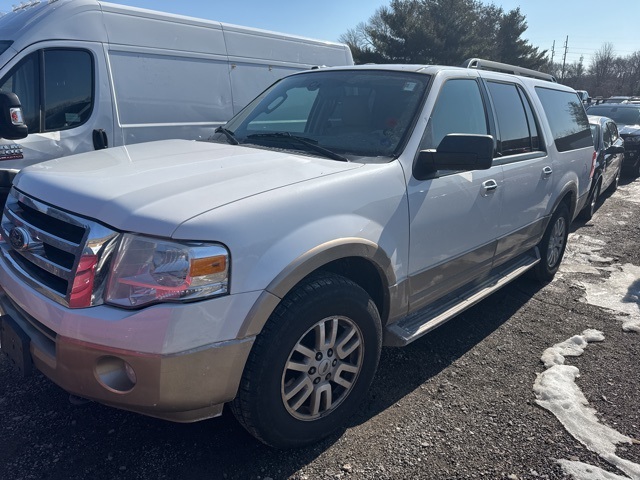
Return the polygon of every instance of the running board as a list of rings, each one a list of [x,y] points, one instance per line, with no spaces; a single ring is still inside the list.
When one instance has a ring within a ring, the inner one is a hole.
[[[405,346],[459,314],[482,300],[536,265],[540,260],[538,249],[534,248],[523,255],[491,271],[488,276],[478,284],[461,288],[449,295],[391,325],[387,326],[385,331],[384,346]]]

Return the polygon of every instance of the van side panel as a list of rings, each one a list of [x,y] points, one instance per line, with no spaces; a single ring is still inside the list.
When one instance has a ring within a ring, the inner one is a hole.
[[[173,54],[155,49],[110,47],[109,56],[112,72],[114,93],[117,105],[119,124],[123,130],[124,144],[168,138],[200,139],[208,137],[216,126],[223,123],[231,117],[231,92],[226,58],[222,56],[199,56],[195,54]]]
[[[207,21],[165,14],[164,15],[144,10],[140,15],[134,15],[135,10],[128,7],[122,8],[112,5],[103,4],[104,21],[110,45],[133,45],[154,48],[161,50],[171,50],[196,53],[226,55],[226,50],[220,22]]]

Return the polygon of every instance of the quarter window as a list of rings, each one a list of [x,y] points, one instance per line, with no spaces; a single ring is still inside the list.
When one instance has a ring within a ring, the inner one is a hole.
[[[586,113],[582,104],[575,93],[536,86],[536,91],[547,116],[554,137],[556,148],[561,152],[593,146],[593,142]]]
[[[20,99],[29,133],[37,133],[70,129],[82,124],[91,116],[94,95],[93,84],[93,61],[90,53],[83,50],[61,49],[50,49],[32,53],[20,62],[4,79],[0,80],[0,89],[16,93]]]

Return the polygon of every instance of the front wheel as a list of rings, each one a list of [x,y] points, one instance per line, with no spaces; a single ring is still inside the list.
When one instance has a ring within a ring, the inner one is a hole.
[[[341,276],[329,274],[314,277],[298,286],[282,300],[257,338],[244,371],[238,395],[232,404],[232,411],[244,427],[257,438],[267,444],[279,448],[299,447],[320,440],[345,424],[364,398],[376,371],[381,349],[381,324],[377,308],[366,292],[356,284]]]
[[[561,203],[557,208],[552,217],[538,246],[541,255],[541,259],[534,269],[533,273],[538,280],[545,283],[552,280],[558,270],[565,251],[569,230],[570,219],[569,210],[565,203]]]

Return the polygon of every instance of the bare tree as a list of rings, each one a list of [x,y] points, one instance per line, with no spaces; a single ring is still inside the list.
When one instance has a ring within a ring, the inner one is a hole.
[[[590,72],[594,77],[594,85],[597,90],[602,91],[601,95],[606,96],[610,96],[615,91],[612,86],[607,84],[611,79],[613,75],[615,58],[613,43],[608,42],[603,44],[601,48],[595,53],[591,63]]]

